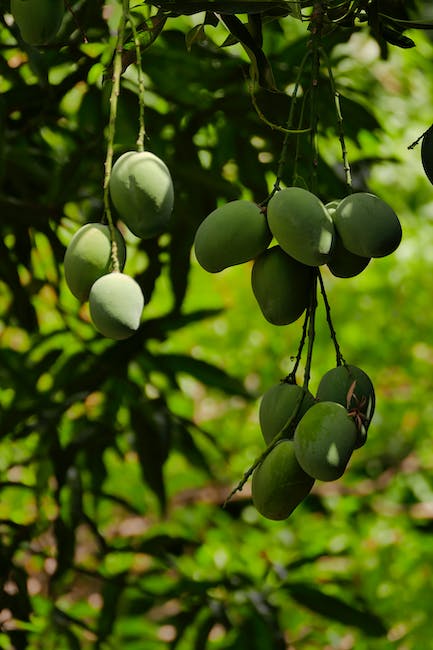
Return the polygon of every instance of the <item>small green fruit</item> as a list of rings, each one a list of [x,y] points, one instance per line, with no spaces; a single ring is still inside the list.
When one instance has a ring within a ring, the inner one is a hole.
[[[43,45],[51,41],[56,35],[60,27],[64,14],[64,4],[63,0],[11,0],[10,6],[10,10],[19,29],[23,40],[30,45],[38,46]]]
[[[357,428],[355,423],[342,405],[328,401],[317,403],[308,410],[302,418],[296,428],[293,441],[297,460],[304,471],[316,479],[324,481],[332,481],[341,477],[344,472],[357,441]]]
[[[360,416],[354,419],[357,424],[358,434],[356,448],[360,447],[366,442],[367,434],[375,409],[375,394],[374,387],[368,375],[361,368],[351,365],[342,365],[331,369],[322,377],[319,383],[316,395],[317,400],[324,401],[330,401],[339,403],[350,411],[354,410],[359,412]]]
[[[75,233],[67,247],[64,259],[64,269],[66,282],[73,295],[79,300],[83,302],[87,300],[93,283],[100,277],[112,270],[110,230],[108,226],[98,223],[90,223],[83,226]],[[117,245],[119,266],[122,271],[126,257],[126,245],[120,232],[115,228],[115,237]]]
[[[293,437],[294,428],[304,414],[316,402],[313,396],[309,391],[305,391],[301,386],[284,382],[280,383],[271,387],[263,394],[259,408],[259,420],[261,429],[265,442],[268,444],[272,441],[276,434],[280,432],[297,410],[297,412],[291,425],[290,434],[284,437]]]
[[[253,504],[261,515],[272,520],[281,520],[287,518],[309,493],[314,483],[314,479],[302,470],[295,456],[293,442],[289,440],[282,440],[273,448],[254,472],[252,479],[252,494]]]
[[[118,340],[126,339],[135,333],[139,326],[144,304],[144,299],[140,286],[131,276],[118,272],[113,272],[99,278],[93,285],[91,289],[89,299],[90,315],[95,328],[106,337]]]
[[[421,157],[423,168],[428,179],[433,185],[433,124],[425,134],[422,139],[421,152]]]
[[[228,267],[240,264],[251,260],[267,248],[272,238],[264,215],[255,203],[245,200],[234,200],[216,209],[206,217],[197,230],[194,244],[196,257],[200,265],[206,270],[212,273],[219,272]]]
[[[261,253],[256,259],[252,268],[251,282],[254,295],[266,320],[275,325],[285,325],[296,321],[305,310],[309,302],[313,279],[312,268],[297,261],[284,252],[280,246],[274,246]]]
[[[169,170],[163,161],[155,155],[147,151],[143,152],[130,151],[120,156],[112,168],[109,185],[112,202],[120,217],[134,235],[143,239],[155,237],[166,231],[172,213],[174,201],[174,192],[173,185]]]
[[[402,236],[401,224],[393,209],[383,200],[371,193],[360,192],[349,195],[340,202],[332,217],[335,227],[344,247],[353,254],[363,257],[381,257],[391,254],[399,246]]]
[[[302,188],[296,187],[291,187],[279,191],[274,194],[268,203],[267,214],[270,229],[282,249],[296,260],[304,264],[312,266],[318,266],[327,262],[332,251],[334,235],[334,228],[332,219],[322,202],[312,193]]]

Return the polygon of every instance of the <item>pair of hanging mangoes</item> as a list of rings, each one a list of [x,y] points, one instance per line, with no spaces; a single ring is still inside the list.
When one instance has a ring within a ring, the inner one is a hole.
[[[300,187],[289,187],[275,192],[264,208],[248,200],[235,200],[217,208],[206,217],[197,230],[195,237],[195,253],[200,266],[213,274],[229,267],[253,260],[251,280],[253,293],[265,318],[274,325],[286,325],[295,321],[301,316],[308,304],[314,279],[313,268],[326,264],[335,276],[346,278],[357,276],[366,267],[371,259],[390,255],[398,246],[402,237],[401,224],[393,209],[384,201],[372,193],[364,192],[350,194],[341,200],[325,204],[313,193]],[[274,238],[277,244],[269,246]]]
[[[139,327],[145,300],[139,284],[130,276],[122,272],[126,261],[126,243],[119,229],[102,223],[88,223],[80,228],[73,236],[67,247],[64,259],[65,280],[72,294],[82,302],[89,301],[90,317],[96,329],[105,336],[117,340],[126,339],[136,332]],[[174,200],[173,184],[169,170],[163,161],[151,152],[129,151],[119,157],[111,170],[109,190],[112,203],[120,218],[133,234],[142,239],[149,239],[166,232],[172,212]]]

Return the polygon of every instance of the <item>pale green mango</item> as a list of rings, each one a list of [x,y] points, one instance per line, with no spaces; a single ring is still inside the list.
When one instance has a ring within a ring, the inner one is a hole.
[[[266,320],[275,325],[285,325],[296,321],[305,310],[309,302],[313,279],[313,272],[311,268],[297,261],[284,252],[280,246],[274,246],[261,253],[256,259],[252,268],[251,282],[254,295]]]
[[[361,192],[349,195],[340,202],[332,217],[335,227],[344,247],[353,254],[368,258],[375,258],[390,255],[399,245],[402,238],[402,230],[400,222],[394,210],[384,201],[372,193]]]
[[[268,223],[271,231],[281,248],[292,257],[301,263],[311,266],[318,266],[326,263],[329,259],[332,250],[334,238],[334,227],[332,219],[324,205],[314,194],[302,188],[296,187],[291,187],[276,192],[269,201],[267,208]]]
[[[358,367],[351,365],[342,365],[331,369],[322,377],[319,383],[316,395],[316,399],[320,401],[330,401],[339,403],[350,411],[354,409],[358,409],[362,417],[356,419],[358,431],[358,436],[356,446],[357,448],[365,444],[367,436],[367,432],[374,414],[376,400],[374,387],[370,378],[363,370]],[[355,381],[354,389],[351,387]]]
[[[294,428],[304,414],[315,402],[313,395],[298,385],[285,382],[281,382],[271,387],[264,393],[260,402],[259,411],[259,419],[261,430],[265,441],[268,445],[288,422],[292,415],[296,414],[291,424],[287,437],[289,438],[293,437]]]
[[[255,203],[245,200],[234,200],[216,209],[207,216],[198,228],[195,236],[194,247],[197,260],[202,267],[209,272],[214,273],[219,272],[228,267],[240,264],[252,260],[267,248],[272,238],[265,215]]]
[[[64,4],[63,0],[11,0],[10,5],[10,10],[19,29],[23,40],[30,45],[39,46],[50,42],[56,35],[60,27],[64,14]]]
[[[139,326],[144,304],[144,298],[140,286],[131,276],[118,272],[113,272],[99,278],[92,286],[89,297],[90,316],[95,328],[106,337],[118,340],[126,339],[135,333]]]
[[[281,520],[287,518],[309,493],[314,483],[314,479],[303,471],[296,459],[292,440],[282,440],[273,448],[258,467],[254,471],[252,479],[252,494],[253,504],[261,515],[272,520]]]
[[[313,478],[324,481],[332,481],[342,477],[357,441],[357,428],[353,418],[349,416],[347,411],[342,405],[335,402],[326,401],[317,403],[309,409],[301,419],[296,428],[293,440],[296,457],[303,470]]]
[[[148,151],[143,152],[131,151],[122,155],[115,163],[111,171],[109,186],[112,202],[119,216],[135,236],[145,239],[155,237],[166,231],[170,221],[174,203],[174,192],[173,183],[167,166],[159,157]]]
[[[75,233],[67,247],[64,259],[65,280],[70,290],[75,297],[82,302],[88,299],[90,290],[94,282],[100,277],[112,270],[111,247],[110,230],[108,226],[100,223],[90,223],[83,226]],[[122,235],[119,230],[115,228],[115,236],[120,270],[123,270],[126,258],[126,246]]]

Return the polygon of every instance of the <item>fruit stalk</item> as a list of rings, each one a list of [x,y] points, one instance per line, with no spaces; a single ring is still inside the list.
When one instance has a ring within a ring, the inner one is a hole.
[[[145,94],[144,78],[142,69],[140,44],[137,31],[135,25],[134,20],[130,12],[128,10],[128,20],[132,31],[136,55],[136,62],[138,78],[139,117],[139,130],[136,142],[138,152],[144,152],[144,139],[146,135],[144,117],[144,92]]]
[[[125,33],[125,28],[129,11],[129,0],[123,0],[123,8],[119,23],[118,34],[116,44],[113,64],[112,87],[110,97],[110,108],[107,139],[107,148],[104,168],[105,168],[103,188],[104,208],[104,218],[106,218],[110,230],[111,248],[111,254],[113,271],[119,271],[119,266],[117,246],[115,236],[115,228],[111,212],[109,193],[109,184],[112,166],[114,147],[115,126],[116,122],[118,100],[120,92],[120,81],[122,70],[122,56]]]
[[[340,95],[336,87],[334,76],[329,58],[325,50],[322,47],[320,50],[327,67],[331,91],[333,95],[337,121],[337,125],[342,154],[343,168],[345,176],[346,185],[349,193],[353,192],[352,183],[351,171],[348,158],[348,154],[345,139],[344,128],[344,124],[340,101]]]
[[[345,361],[341,352],[341,349],[337,340],[336,332],[332,322],[330,306],[327,296],[322,276],[319,269],[317,274],[319,281],[321,293],[324,303],[326,315],[326,319],[329,327],[331,338],[333,342],[336,353],[336,365],[339,366],[345,364]]]
[[[289,383],[296,383],[296,375],[301,359],[302,353],[305,343],[307,335],[309,319],[309,311],[307,308],[305,315],[302,330],[301,338],[299,343],[298,350],[296,356],[294,365],[290,373],[285,379]]]
[[[309,383],[310,379],[313,350],[315,335],[315,315],[317,307],[317,278],[319,271],[316,267],[311,289],[310,302],[308,308],[309,319],[308,332],[308,343],[306,363],[304,371],[304,378],[303,387],[305,391],[308,391]]]
[[[311,16],[309,29],[311,32],[311,39],[310,44],[312,56],[311,79],[310,125],[311,127],[311,160],[312,164],[311,183],[311,191],[316,194],[317,180],[318,154],[318,144],[317,127],[319,119],[318,104],[318,91],[319,81],[320,59],[321,35],[323,23],[323,10],[321,2],[315,2]]]

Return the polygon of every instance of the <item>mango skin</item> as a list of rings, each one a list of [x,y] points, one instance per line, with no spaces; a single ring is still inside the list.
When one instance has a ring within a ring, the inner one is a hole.
[[[281,520],[286,519],[309,493],[314,483],[314,479],[303,471],[296,459],[293,442],[289,440],[282,440],[273,448],[258,467],[254,471],[252,479],[252,494],[253,504],[261,515],[272,520]]]
[[[424,171],[429,181],[433,184],[433,125],[425,134],[422,139],[421,150],[421,159]]]
[[[294,428],[301,418],[312,405],[315,404],[315,398],[309,391],[305,391],[301,386],[285,382],[281,382],[271,387],[264,393],[260,402],[259,411],[259,421],[262,434],[266,443],[269,444],[277,434],[281,431],[297,408],[297,412],[286,438],[293,437]]]
[[[253,293],[266,320],[275,325],[286,325],[297,320],[305,310],[309,302],[313,279],[313,273],[311,267],[302,264],[285,253],[280,246],[274,246],[261,253],[256,259],[252,268],[251,281]]]
[[[120,156],[112,167],[109,185],[110,195],[114,206],[120,217],[135,236],[144,239],[153,238],[165,232],[168,228],[174,204],[174,191],[172,179],[168,168],[162,160],[151,152],[145,152],[129,151]]]
[[[328,261],[332,250],[334,238],[334,227],[332,218],[319,198],[307,190],[297,187],[291,187],[276,192],[269,201],[267,208],[267,216],[270,229],[278,243],[284,251],[301,263],[311,266],[318,266],[324,264]]]
[[[366,442],[368,429],[374,414],[376,401],[374,387],[372,382],[368,375],[359,367],[351,365],[342,365],[331,369],[324,374],[319,383],[315,398],[320,401],[331,401],[336,402],[349,409],[354,409],[358,406],[359,410],[365,417],[362,422],[362,426],[358,427],[358,434],[356,448],[363,446]],[[347,398],[349,390],[354,381],[356,382],[353,393],[349,402]],[[362,401],[364,406],[359,406]]]
[[[138,329],[144,305],[144,298],[140,286],[131,276],[118,272],[113,272],[99,278],[92,286],[89,297],[90,316],[95,328],[106,337],[118,340],[123,340],[133,335]]]
[[[202,267],[209,272],[216,273],[221,271],[228,267],[237,265],[252,260],[267,248],[273,236],[268,227],[266,217],[255,203],[245,200],[234,200],[216,209],[207,216],[198,228],[195,236],[194,247],[197,260]]]
[[[299,464],[306,473],[316,479],[324,481],[334,481],[342,476],[356,444],[357,438],[357,428],[355,423],[342,405],[331,401],[317,403],[309,409],[301,419],[296,428],[293,440],[295,453]]]
[[[334,243],[334,247],[330,258],[327,264],[328,268],[335,277],[344,278],[351,278],[360,274],[368,265],[371,260],[369,257],[363,257],[350,252],[345,248],[339,235],[336,232]]]
[[[60,27],[64,14],[64,4],[63,0],[11,0],[10,5],[10,10],[19,29],[23,40],[30,45],[39,46],[49,43],[56,35]]]
[[[88,299],[91,287],[98,278],[112,270],[110,230],[108,226],[100,223],[90,223],[83,226],[75,233],[67,247],[64,259],[64,269],[66,282],[72,294],[83,303]],[[122,234],[116,228],[115,235],[118,252],[119,270],[123,270],[126,258],[126,247]]]
[[[402,240],[402,230],[400,222],[394,210],[384,201],[375,195],[367,192],[358,192],[350,195],[341,200],[332,217],[335,227],[344,247],[353,254],[369,258],[374,258],[387,256],[396,250]]]

